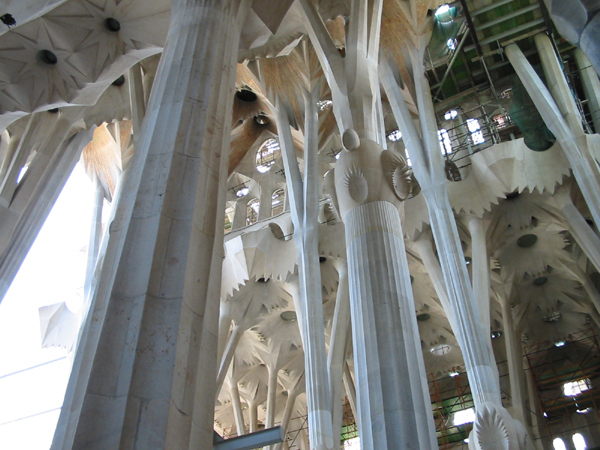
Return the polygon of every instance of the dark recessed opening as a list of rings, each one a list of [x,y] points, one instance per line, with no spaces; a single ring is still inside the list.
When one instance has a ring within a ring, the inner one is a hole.
[[[6,25],[10,28],[10,26],[12,26],[16,25],[16,21],[12,15],[8,13],[1,16],[0,15],[0,20]]]
[[[414,278],[411,274],[410,276],[410,280],[411,284],[414,282]]]
[[[416,317],[418,321],[425,321],[430,319],[430,315],[426,313],[421,313],[423,314],[418,314]]]
[[[268,282],[268,279],[266,279],[263,277],[258,279],[257,278],[257,282],[264,283]]]
[[[321,263],[323,263],[328,260],[327,259],[325,256],[319,256],[319,262]]]
[[[109,31],[113,32],[117,32],[120,30],[121,26],[119,21],[113,18],[106,18],[104,22],[104,27]]]
[[[595,226],[594,225],[594,224],[593,220],[589,218],[585,218],[586,223],[591,227]]]
[[[548,277],[537,277],[533,282],[534,285],[540,286],[544,284],[548,281],[547,278]]]
[[[37,57],[39,61],[43,63],[48,65],[52,65],[57,64],[58,60],[56,56],[53,52],[43,49],[45,50],[41,50],[37,53]]]
[[[125,79],[124,75],[122,75],[119,77],[114,81],[113,81],[112,85],[117,86],[121,86],[125,83]]]
[[[531,247],[536,243],[538,238],[535,234],[528,234],[521,236],[517,241],[517,245],[522,248],[527,248]]]
[[[261,115],[254,116],[254,121],[259,125],[268,125],[270,122],[268,118],[264,115],[261,114]]]
[[[508,194],[506,194],[506,199],[509,200],[517,198],[520,195],[519,192],[515,191]]]
[[[59,108],[54,108],[47,111],[50,113],[57,113],[59,112]]]
[[[236,92],[236,95],[239,100],[250,103],[251,102],[253,102],[257,100],[257,95],[252,91],[247,89],[243,89],[241,90]]]
[[[466,265],[467,265],[471,264],[472,260],[472,258],[468,256],[465,256],[465,261]]]

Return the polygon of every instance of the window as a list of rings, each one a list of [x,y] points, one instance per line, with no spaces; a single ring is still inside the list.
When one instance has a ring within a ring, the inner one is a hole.
[[[484,136],[482,130],[481,132],[479,121],[476,119],[467,119],[467,127],[471,133],[471,137],[474,145],[477,145],[485,142]]]
[[[270,138],[263,142],[256,155],[256,168],[260,173],[264,173],[268,172],[275,163],[281,152],[279,143],[276,139]]]
[[[499,114],[495,116],[494,115],[493,119],[495,123],[497,128],[500,129],[504,128],[509,125],[508,124],[505,117],[503,115]]]
[[[447,45],[450,50],[455,50],[456,48],[455,40],[453,39],[448,39],[447,41]]]
[[[412,167],[412,164],[408,150],[408,149],[405,148],[405,152],[407,164],[410,167]]]
[[[246,223],[247,225],[251,225],[257,222],[258,218],[258,215],[260,204],[258,199],[254,198],[248,202],[247,207]]]
[[[241,187],[235,188],[234,187],[236,197],[240,198],[243,197],[247,195],[249,191],[249,189],[247,186],[243,185],[239,186]]]
[[[442,129],[438,130],[438,138],[440,142],[440,146],[442,151],[442,154],[446,155],[452,153],[452,147],[449,135],[446,129]]]
[[[577,433],[572,436],[573,443],[575,447],[576,450],[583,450],[587,449],[587,446],[584,437],[579,433]]]
[[[458,114],[456,110],[448,110],[444,115],[444,119],[447,120],[451,120],[456,118]]]
[[[556,438],[553,440],[553,444],[554,450],[567,450],[564,441],[560,438]]]
[[[565,396],[576,396],[582,393],[582,392],[590,389],[590,384],[591,384],[589,379],[584,379],[575,381],[571,382],[568,382],[563,385],[563,391]]]
[[[272,197],[272,216],[275,216],[283,212],[284,206],[284,199],[285,195],[283,189],[278,189],[273,192]]]
[[[354,437],[356,438],[349,439],[345,441],[344,442],[343,449],[346,450],[361,450],[359,437]]]
[[[453,425],[456,426],[463,425],[469,423],[475,422],[475,411],[472,407],[461,411],[457,411],[453,416]]]
[[[397,129],[388,133],[387,137],[390,141],[395,142],[401,139],[402,137],[402,133]]]
[[[451,349],[450,345],[444,344],[433,346],[430,350],[431,353],[437,356],[441,356],[447,354]]]

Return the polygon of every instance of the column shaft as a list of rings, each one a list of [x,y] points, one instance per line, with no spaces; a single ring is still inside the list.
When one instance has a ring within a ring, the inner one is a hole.
[[[421,350],[399,213],[393,204],[383,201],[377,201],[354,207],[345,216],[351,309],[361,446],[363,450],[380,449],[415,449],[434,448],[438,445],[435,437],[427,383]]]

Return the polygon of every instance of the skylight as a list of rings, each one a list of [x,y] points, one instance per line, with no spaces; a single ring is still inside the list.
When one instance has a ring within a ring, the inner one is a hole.
[[[469,423],[473,423],[475,420],[475,411],[472,407],[461,411],[457,411],[453,416],[453,425],[458,426],[463,425]]]
[[[576,396],[582,393],[582,392],[590,389],[590,384],[591,384],[589,379],[583,379],[571,382],[568,382],[563,385],[563,392],[565,396]]]
[[[467,124],[468,128],[471,133],[471,137],[474,145],[478,145],[486,141],[481,130],[479,122],[477,119],[467,119]]]

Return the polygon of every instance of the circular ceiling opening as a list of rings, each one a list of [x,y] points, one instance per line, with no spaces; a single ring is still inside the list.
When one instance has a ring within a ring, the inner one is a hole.
[[[531,247],[537,242],[538,238],[535,234],[528,234],[521,236],[517,241],[517,245],[522,248],[529,248]]]
[[[53,65],[57,63],[58,61],[57,57],[53,52],[43,49],[45,50],[40,50],[37,54],[37,59],[41,62],[48,65]]]
[[[113,81],[112,85],[117,86],[122,86],[125,82],[125,77],[126,76],[122,75],[119,77],[114,81]]]
[[[543,285],[544,284],[548,281],[547,277],[537,277],[533,282],[534,285],[539,286]]]
[[[431,353],[437,356],[442,356],[446,354],[451,350],[451,346],[446,344],[441,344],[433,347],[430,350]]]
[[[418,321],[425,321],[429,320],[431,316],[430,315],[426,313],[421,313],[423,314],[418,314],[416,317]]]
[[[111,18],[106,18],[104,22],[104,27],[109,31],[113,32],[117,32],[121,29],[120,23],[117,19]]]
[[[557,311],[553,311],[543,316],[543,321],[547,323],[553,323],[559,321],[561,318],[561,313]]]
[[[236,97],[240,100],[244,102],[250,103],[256,101],[257,99],[257,95],[251,90],[247,89],[243,89],[241,90],[236,92]]]
[[[259,115],[254,116],[254,120],[256,124],[261,125],[268,125],[270,122],[267,116],[263,114],[259,114]]]
[[[292,322],[297,320],[297,315],[295,311],[285,311],[280,314],[281,319],[288,322]]]

